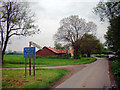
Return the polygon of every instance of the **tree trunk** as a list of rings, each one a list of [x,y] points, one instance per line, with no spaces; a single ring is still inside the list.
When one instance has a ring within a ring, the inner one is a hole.
[[[5,52],[8,42],[8,41],[10,37],[9,38],[10,30],[9,32],[10,23],[9,25],[10,19],[9,20],[10,12],[8,9],[7,14],[7,29],[6,38],[3,46],[2,47],[2,64],[4,64],[4,56]],[[11,7],[11,3],[10,1],[10,5],[9,10]],[[2,32],[1,34],[3,34]],[[2,42],[3,42],[3,41],[2,40]]]
[[[90,53],[87,53],[87,57],[90,57],[91,56]]]
[[[1,51],[2,56],[1,54],[2,64],[4,64],[3,60],[4,54],[3,55]]]
[[[2,50],[2,64],[4,64],[4,56],[5,52],[8,42],[9,38],[7,34],[6,39],[4,46]]]
[[[80,56],[79,49],[74,49],[74,59],[80,59]]]
[[[2,48],[0,46],[0,67],[1,67],[3,62],[2,53]],[[1,45],[1,41],[0,43]]]
[[[81,51],[81,56],[84,57],[84,53],[82,52]]]
[[[8,38],[6,42],[5,40],[5,45],[2,52],[2,64],[4,64],[4,56],[7,45],[8,41]]]

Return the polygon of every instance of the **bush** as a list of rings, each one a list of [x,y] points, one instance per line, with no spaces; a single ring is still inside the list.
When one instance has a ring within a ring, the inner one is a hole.
[[[37,54],[36,58],[47,58],[54,59],[58,58],[63,59],[69,59],[70,58],[70,54],[63,54],[65,55],[60,55],[48,56],[43,57],[38,55]]]
[[[63,55],[59,55],[58,58],[67,59],[69,59],[71,56],[71,54],[65,54]]]
[[[36,58],[42,58],[42,56],[36,55]]]
[[[117,58],[116,60],[112,61],[111,68],[112,71],[115,77],[117,83],[120,88],[120,60],[119,62],[120,59]]]
[[[45,56],[45,58],[55,59],[59,57],[56,55],[53,56]]]
[[[99,57],[107,58],[107,54],[94,54],[94,56]]]

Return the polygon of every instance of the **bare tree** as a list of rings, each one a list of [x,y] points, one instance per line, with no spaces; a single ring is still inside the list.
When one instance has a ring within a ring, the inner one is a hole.
[[[3,58],[8,42],[12,36],[29,36],[39,32],[41,30],[37,29],[37,27],[38,26],[34,25],[34,15],[31,11],[28,5],[28,3],[22,2],[12,1],[14,2],[7,1],[9,2],[3,2],[1,3],[2,5],[0,9],[1,14],[0,15],[0,22],[1,40],[2,56],[2,64],[3,62]]]
[[[97,26],[92,22],[88,22],[88,23],[84,20],[86,19],[79,18],[78,15],[73,15],[66,18],[63,18],[60,22],[60,26],[56,34],[55,35],[55,39],[58,41],[62,41],[66,42],[71,43],[72,47],[74,47],[74,42],[80,38],[86,33],[93,32],[95,31]]]
[[[93,8],[93,11],[94,13],[99,15],[101,21],[103,21],[107,18],[109,20],[115,18],[120,15],[120,0],[108,0],[108,2],[106,2],[100,1],[97,5],[97,6]]]
[[[79,17],[76,15],[72,16],[70,16],[66,18],[63,18],[60,22],[60,26],[56,34],[55,35],[55,39],[59,41],[60,40],[61,41],[70,42],[72,44],[78,39],[82,37],[85,33],[91,32],[96,30],[96,25],[92,22],[90,22],[86,23],[85,19],[80,18],[79,20]]]

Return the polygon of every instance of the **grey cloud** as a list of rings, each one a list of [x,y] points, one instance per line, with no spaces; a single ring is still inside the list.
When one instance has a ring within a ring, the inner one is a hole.
[[[97,33],[98,37],[102,37],[101,40],[102,41],[104,42],[104,34],[106,31],[106,29],[109,24],[105,22],[102,26],[101,22],[100,24],[99,17],[92,13],[92,9],[96,4],[96,2],[81,2],[78,0],[52,0],[54,5],[52,7],[52,3],[48,8],[47,5],[43,0],[39,0],[39,1],[30,2],[30,6],[32,10],[32,11],[36,13],[37,23],[41,30],[41,33],[32,37],[22,38],[23,39],[18,39],[14,37],[10,40],[12,40],[12,44],[8,45],[8,49],[10,49],[18,51],[23,50],[23,49],[26,45],[27,47],[30,39],[31,40],[42,46],[53,46],[54,44],[53,36],[54,34],[57,30],[59,26],[59,23],[62,18],[67,17],[71,15],[79,15],[80,18],[84,18],[88,21],[92,21],[96,23],[98,27]],[[45,0],[46,1],[47,3],[47,0]]]

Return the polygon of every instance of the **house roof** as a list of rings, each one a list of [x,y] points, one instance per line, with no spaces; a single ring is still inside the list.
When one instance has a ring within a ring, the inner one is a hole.
[[[57,49],[55,50],[59,53],[67,53],[67,50],[65,49]]]
[[[54,52],[55,53],[67,53],[67,50],[65,49],[54,49],[50,47],[46,47],[46,48]],[[44,48],[45,48],[45,47],[44,47]]]

